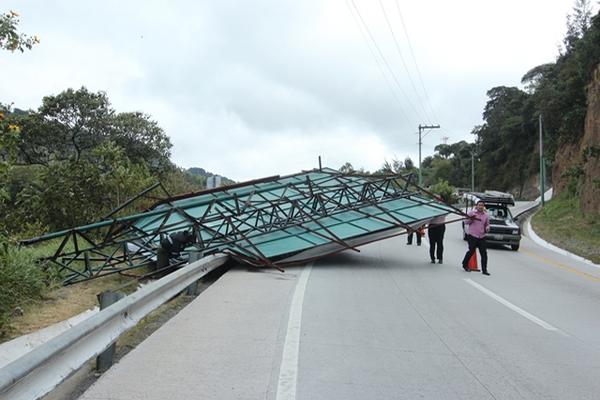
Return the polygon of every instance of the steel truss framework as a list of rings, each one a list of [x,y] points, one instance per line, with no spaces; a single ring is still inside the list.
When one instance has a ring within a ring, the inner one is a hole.
[[[357,246],[376,240],[404,233],[421,225],[440,215],[454,214],[461,219],[465,216],[462,211],[447,204],[413,183],[413,176],[387,175],[370,176],[346,175],[330,169],[322,169],[281,177],[277,176],[197,193],[161,200],[151,209],[145,212],[120,218],[114,218],[24,241],[21,243],[27,245],[53,239],[59,241],[55,253],[46,259],[56,266],[68,284],[134,269],[153,263],[159,241],[165,235],[187,229],[193,230],[196,242],[191,250],[206,254],[225,252],[244,262],[257,266],[268,266],[280,269],[284,266],[348,249],[357,251]],[[184,262],[187,252],[181,258],[172,260],[172,264]]]

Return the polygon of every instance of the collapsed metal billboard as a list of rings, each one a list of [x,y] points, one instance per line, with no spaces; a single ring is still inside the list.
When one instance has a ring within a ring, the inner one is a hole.
[[[25,246],[49,240],[57,241],[57,252],[46,258],[57,267],[66,284],[77,282],[154,264],[162,240],[177,232],[187,231],[193,236],[191,243],[178,255],[169,260],[172,266],[184,263],[192,256],[225,253],[242,262],[255,266],[281,269],[288,265],[302,263],[345,250],[356,250],[360,245],[402,234],[426,224],[438,216],[452,214],[462,220],[464,213],[415,184],[412,175],[364,175],[344,174],[332,169],[324,168],[281,177],[275,176],[180,196],[168,197],[157,202],[149,209],[137,214],[105,220],[23,241]]]

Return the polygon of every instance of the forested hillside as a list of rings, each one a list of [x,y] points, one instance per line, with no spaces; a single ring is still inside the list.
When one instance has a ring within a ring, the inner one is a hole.
[[[14,127],[14,139],[5,145],[4,154],[5,162],[2,177],[2,193],[0,211],[5,217],[2,223],[3,235],[19,238],[72,227],[99,220],[125,201],[158,182],[164,187],[157,189],[155,195],[164,197],[168,194],[177,194],[202,189],[206,180],[187,173],[172,163],[170,159],[171,144],[167,135],[150,116],[140,112],[117,112],[112,108],[107,95],[103,92],[93,93],[83,87],[77,90],[68,89],[58,94],[45,97],[37,110],[14,112],[5,107],[3,124]],[[136,208],[149,205],[152,199],[137,204]],[[126,212],[135,211],[131,207]]]
[[[424,175],[429,178],[425,183],[432,184],[441,179],[446,179],[454,186],[469,187],[471,157],[475,158],[475,189],[495,189],[513,192],[518,197],[530,197],[539,195],[537,184],[539,173],[539,119],[541,114],[543,130],[544,152],[548,174],[557,192],[568,190],[573,195],[582,196],[584,210],[599,210],[600,198],[598,190],[600,178],[592,172],[597,171],[600,148],[598,93],[598,65],[600,61],[600,15],[591,16],[589,1],[579,0],[567,21],[567,31],[561,51],[555,62],[532,67],[521,79],[525,90],[515,87],[499,86],[487,90],[488,101],[483,110],[483,124],[474,128],[475,142],[471,144],[462,142],[436,147],[437,154],[423,161]]]
[[[201,178],[200,179],[202,183],[203,181],[203,186],[205,186],[207,178],[218,174],[213,173],[205,170],[203,168],[197,167],[192,167],[185,170],[186,172],[187,173],[193,176]],[[229,185],[234,183],[236,182],[226,177],[222,176],[222,180],[221,184],[224,185]]]

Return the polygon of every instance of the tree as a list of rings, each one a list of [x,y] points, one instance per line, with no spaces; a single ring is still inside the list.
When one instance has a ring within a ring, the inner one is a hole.
[[[452,155],[452,149],[450,145],[446,144],[440,144],[436,146],[435,146],[434,150],[438,152],[438,153],[442,158],[447,159]]]
[[[111,120],[114,114],[105,92],[92,93],[84,87],[78,90],[69,89],[55,96],[45,96],[37,112],[26,115],[21,118],[23,133],[20,145],[21,159],[28,164],[42,164],[46,165],[51,161],[72,159],[78,162],[82,157],[87,158],[90,152],[110,136]]]
[[[123,149],[132,163],[145,163],[152,171],[159,172],[164,171],[171,166],[169,158],[172,145],[162,128],[146,114],[139,112],[116,113],[112,108],[105,92],[92,93],[83,87],[78,90],[69,89],[57,95],[44,97],[42,104],[37,111],[25,114],[20,117],[20,124],[22,128],[21,140],[19,144],[19,161],[23,164],[38,164],[47,165],[52,161],[90,159],[92,150],[109,140]]]
[[[425,186],[429,186],[441,180],[447,181],[450,179],[452,172],[452,162],[451,160],[440,157],[439,154],[435,154],[432,158],[431,162],[425,172],[424,183]]]
[[[560,146],[567,143],[575,143],[583,136],[585,118],[587,107],[586,85],[590,82],[593,72],[600,61],[600,13],[593,17],[587,23],[586,11],[579,12],[580,28],[572,30],[577,32],[574,39],[569,37],[569,32],[565,40],[571,43],[566,52],[559,56],[555,64],[544,69],[533,95],[535,107],[544,117],[545,130],[548,134],[545,143],[548,156],[552,157]],[[568,23],[574,24],[574,19],[572,15]]]
[[[530,173],[530,158],[537,140],[536,131],[535,110],[528,94],[514,87],[499,86],[491,89],[487,93],[489,98],[483,114],[484,124],[475,128],[472,133],[477,136],[476,142],[481,156],[480,181],[481,185],[487,188],[495,188],[501,190],[509,190],[518,185],[522,189]]]
[[[155,180],[144,165],[131,163],[121,148],[108,141],[95,148],[88,159],[57,161],[52,161],[48,168],[41,169],[35,179],[18,195],[20,200],[26,198],[30,199],[27,209],[20,208],[20,212],[29,212],[33,210],[44,226],[52,231],[64,229],[93,222],[98,220],[122,203],[153,184]]]
[[[170,151],[172,144],[162,128],[146,114],[139,112],[129,112],[115,115],[111,122],[112,126],[109,135],[112,141],[124,149],[130,160],[135,163],[146,163],[153,170],[159,172],[163,172],[171,165],[170,158]]]
[[[539,87],[541,83],[545,78],[551,74],[555,67],[555,63],[546,63],[537,66],[531,69],[521,78],[521,82],[525,87],[528,93],[530,94],[536,91]]]
[[[385,174],[401,174],[405,172],[403,162],[396,159],[393,159],[391,163],[389,161],[385,160],[383,165],[382,166],[376,173]]]
[[[344,163],[339,169],[339,172],[343,174],[351,174],[355,172],[355,171],[351,163],[349,162]]]
[[[0,207],[7,199],[8,193],[6,189],[6,184],[7,174],[11,165],[16,159],[18,141],[21,128],[10,116],[11,112],[11,106],[0,103]],[[0,49],[12,51],[19,50],[23,53],[25,48],[31,49],[35,43],[39,43],[37,36],[31,37],[17,32],[18,21],[18,13],[11,11],[7,13],[0,14]]]
[[[19,20],[18,18],[19,14],[13,11],[6,13],[0,14],[0,49],[8,50],[13,52],[17,50],[24,52],[25,49],[31,49],[35,44],[39,43],[39,39],[36,35],[32,37],[24,34],[20,34],[17,30]]]
[[[56,230],[87,223],[100,219],[120,204],[163,178],[183,182],[172,185],[177,189],[199,190],[198,185],[185,177],[169,160],[171,143],[162,129],[147,115],[139,112],[116,114],[104,92],[93,93],[83,87],[78,90],[69,89],[57,95],[45,97],[37,111],[10,113],[11,123],[18,124],[20,132],[13,140],[15,149],[13,160],[18,168],[2,186],[4,196],[0,206],[0,212],[5,215],[4,224],[8,231],[14,234],[29,233],[34,228]],[[0,154],[10,154],[6,150]]]
[[[439,196],[443,201],[452,203],[456,200],[454,197],[454,188],[445,180],[441,179],[435,184],[431,186],[431,192]]]
[[[567,53],[571,51],[579,40],[584,36],[591,24],[592,10],[589,0],[575,0],[575,4],[573,8],[573,13],[567,16],[567,32],[565,37],[563,40]]]
[[[18,140],[19,142],[19,134],[21,129],[16,122],[11,116],[11,111],[10,106],[7,106],[0,103],[0,173],[6,170],[10,163],[16,159]]]

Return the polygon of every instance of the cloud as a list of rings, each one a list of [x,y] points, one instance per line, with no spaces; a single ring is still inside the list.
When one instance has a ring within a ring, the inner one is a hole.
[[[423,159],[446,137],[449,143],[473,139],[469,132],[480,123],[487,90],[497,85],[518,85],[522,75],[531,67],[554,59],[564,31],[565,16],[572,6],[538,0],[494,3],[471,0],[405,2],[382,0],[386,15],[378,2],[363,0],[278,0],[191,2],[127,1],[108,0],[104,2],[9,0],[5,7],[20,11],[22,32],[40,35],[42,43],[24,54],[1,55],[1,71],[12,79],[0,79],[1,102],[14,101],[19,108],[38,108],[43,96],[81,86],[106,91],[117,111],[142,111],[150,114],[171,137],[173,161],[184,167],[198,166],[238,180],[291,172],[316,166],[317,155],[322,155],[326,165],[338,167],[348,160],[356,167],[378,169],[385,159],[410,157],[418,162],[417,125],[439,123],[443,128],[430,132],[423,141]],[[538,18],[539,9],[544,9],[544,18]]]

